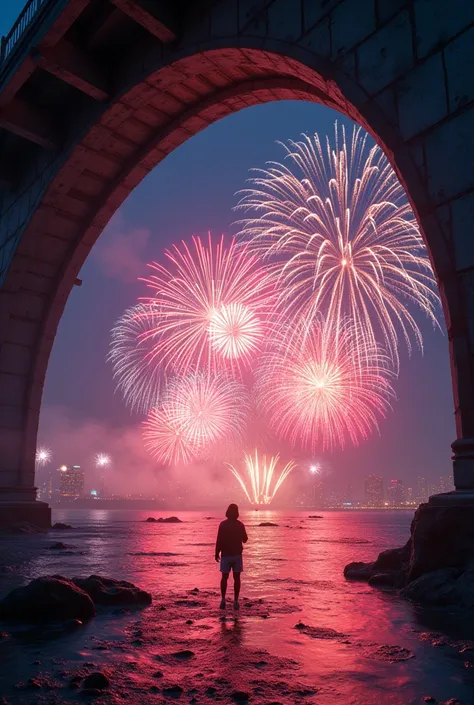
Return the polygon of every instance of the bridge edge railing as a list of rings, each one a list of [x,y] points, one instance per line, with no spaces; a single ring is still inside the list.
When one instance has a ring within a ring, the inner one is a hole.
[[[6,62],[13,54],[15,50],[38,19],[48,9],[58,2],[58,0],[27,0],[23,9],[7,35],[2,36],[0,42],[0,72],[4,67]]]

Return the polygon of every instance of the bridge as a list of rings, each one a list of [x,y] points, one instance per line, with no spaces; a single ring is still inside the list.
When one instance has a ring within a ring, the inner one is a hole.
[[[59,321],[81,266],[109,219],[135,186],[174,148],[216,120],[248,106],[267,101],[294,99],[322,102],[361,123],[384,149],[409,197],[423,233],[439,283],[448,332],[457,434],[453,445],[455,493],[436,502],[470,501],[474,487],[474,141],[474,1],[462,0],[400,0],[29,0],[8,35],[1,40],[0,68],[0,522],[22,519],[48,525],[49,508],[35,499],[34,462],[38,422],[45,372]]]

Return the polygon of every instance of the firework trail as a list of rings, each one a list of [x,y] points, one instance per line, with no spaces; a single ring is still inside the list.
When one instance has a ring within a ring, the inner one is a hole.
[[[242,438],[246,425],[249,408],[249,398],[245,387],[241,382],[210,373],[194,372],[185,377],[177,377],[169,382],[160,407],[151,411],[148,418],[144,423],[144,432],[145,444],[152,455],[164,464],[187,464],[193,460],[201,458],[216,448],[221,443],[228,445]]]
[[[207,243],[194,236],[190,247],[184,242],[165,251],[169,268],[157,262],[151,263],[151,275],[144,280],[153,292],[152,296],[144,299],[145,304],[154,307],[154,320],[148,331],[141,334],[141,339],[151,345],[152,351],[148,355],[148,362],[184,375],[191,370],[218,369],[223,360],[236,367],[247,366],[260,345],[264,335],[264,321],[269,312],[274,289],[270,275],[244,247],[238,247],[233,239],[226,248],[223,236],[214,244],[209,233]]]
[[[51,461],[52,455],[51,449],[44,447],[40,447],[36,449],[35,459],[35,463],[37,468],[41,467],[47,464]]]
[[[275,472],[279,459],[279,455],[267,459],[266,455],[260,457],[256,448],[253,455],[244,454],[244,463],[246,472],[248,476],[248,485],[240,473],[231,464],[227,464],[232,473],[239,482],[247,498],[251,504],[270,504],[274,498],[278,490],[295,466],[293,461],[286,464],[273,482]]]
[[[256,372],[256,394],[257,404],[267,417],[270,426],[278,436],[288,439],[292,444],[315,451],[345,446],[348,438],[355,446],[378,428],[378,417],[384,417],[394,395],[390,380],[394,377],[387,358],[377,345],[369,345],[354,326],[343,323],[337,332],[320,317],[307,325],[304,321],[289,334],[283,335],[262,357]]]
[[[112,328],[110,350],[107,358],[112,364],[114,377],[117,382],[117,388],[122,394],[127,405],[132,409],[142,413],[147,413],[150,408],[157,404],[163,382],[163,372],[149,356],[154,340],[153,335],[149,335],[156,325],[156,311],[153,305],[139,304],[126,310]]]
[[[347,316],[360,332],[360,343],[372,348],[381,333],[384,346],[397,370],[399,363],[399,336],[404,339],[410,352],[412,339],[422,349],[422,335],[408,306],[422,310],[434,325],[439,325],[436,316],[439,305],[436,283],[423,241],[405,193],[387,159],[379,147],[367,145],[368,135],[360,128],[354,128],[352,138],[346,139],[345,127],[339,128],[336,122],[334,147],[328,137],[324,145],[317,134],[283,146],[286,151],[286,164],[270,162],[266,170],[255,170],[256,176],[250,179],[250,188],[243,191],[237,209],[244,212],[245,218],[238,223],[240,234],[250,245],[250,250],[266,259],[280,284],[279,307],[284,313],[303,314],[312,319],[321,312],[334,323],[336,332]]]
[[[94,459],[96,467],[101,468],[109,467],[111,464],[111,459],[110,455],[103,453],[97,453]]]

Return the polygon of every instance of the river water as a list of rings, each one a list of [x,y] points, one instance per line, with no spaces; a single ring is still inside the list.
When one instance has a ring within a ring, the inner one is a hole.
[[[244,553],[244,570],[240,612],[219,611],[218,567],[214,560],[214,543],[220,517],[214,512],[166,512],[180,517],[182,524],[145,524],[149,511],[87,510],[56,510],[52,520],[70,523],[75,529],[40,535],[0,538],[0,596],[40,575],[85,576],[94,573],[132,581],[153,594],[153,605],[145,610],[124,614],[104,613],[70,633],[40,630],[13,631],[2,625],[7,636],[0,640],[0,692],[10,704],[84,702],[84,696],[67,686],[72,676],[100,668],[110,676],[112,686],[95,703],[198,703],[231,702],[234,691],[246,691],[251,703],[274,704],[415,705],[431,695],[439,703],[455,698],[467,705],[474,700],[474,630],[472,617],[452,610],[420,610],[391,593],[375,590],[362,583],[346,582],[341,571],[352,560],[372,560],[379,551],[405,543],[413,512],[392,511],[352,512],[321,512],[323,519],[308,518],[313,512],[250,511],[242,515],[250,539]],[[51,543],[60,540],[70,545],[69,550],[51,550]],[[35,677],[41,688],[32,692],[27,679]],[[275,527],[258,526],[263,520],[277,523]],[[181,649],[191,651],[186,657],[175,656]]]

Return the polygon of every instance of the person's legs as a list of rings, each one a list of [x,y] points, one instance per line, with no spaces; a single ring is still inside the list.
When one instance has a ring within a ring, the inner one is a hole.
[[[221,608],[225,608],[225,602],[229,573],[222,573],[220,585],[221,591],[221,598],[222,596],[221,604]]]
[[[235,602],[239,602],[238,601],[240,593],[241,583],[241,573],[239,572],[235,572],[234,570],[233,574],[234,584],[234,598]]]

